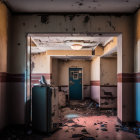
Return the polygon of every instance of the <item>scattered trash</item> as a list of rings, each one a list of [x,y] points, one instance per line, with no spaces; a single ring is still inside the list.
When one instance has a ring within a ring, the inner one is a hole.
[[[68,120],[67,123],[76,123],[72,120]]]
[[[75,131],[74,127],[73,129],[72,127],[71,130]]]
[[[82,129],[81,132],[84,134],[89,134],[86,129]]]
[[[93,106],[93,102],[91,102],[88,107],[88,109],[92,107]]]
[[[80,138],[80,140],[95,140],[95,138],[93,137],[82,136],[84,137]]]
[[[70,127],[85,127],[85,126],[77,124],[75,124]]]
[[[65,116],[65,118],[70,119],[76,118],[80,116],[77,114],[69,114]]]
[[[116,132],[117,132],[121,129],[118,128],[116,128]]]
[[[59,126],[63,126],[63,124],[61,123],[59,123]]]
[[[83,137],[85,135],[81,134],[73,134],[72,137],[73,138]]]
[[[103,131],[109,131],[105,128],[100,129]]]
[[[70,132],[67,130],[65,130],[65,132]]]
[[[102,123],[101,127],[105,127],[104,123],[103,125]]]
[[[96,108],[99,108],[99,104],[96,103]]]
[[[115,125],[115,127],[121,127],[119,125]]]

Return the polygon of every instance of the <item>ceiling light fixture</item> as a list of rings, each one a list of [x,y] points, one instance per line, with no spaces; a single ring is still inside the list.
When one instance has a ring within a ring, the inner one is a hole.
[[[72,44],[71,47],[71,49],[75,50],[79,50],[82,49],[82,44]]]

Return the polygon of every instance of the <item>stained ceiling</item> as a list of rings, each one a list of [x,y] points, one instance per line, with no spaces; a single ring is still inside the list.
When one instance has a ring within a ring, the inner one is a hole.
[[[140,0],[3,0],[13,12],[32,13],[39,13],[43,12],[52,13],[64,13],[62,12],[69,13],[132,13],[136,11],[140,6]]]
[[[51,57],[53,58],[66,61],[71,60],[92,60],[93,56],[55,56]]]
[[[39,53],[44,52],[48,50],[72,50],[71,47],[71,45],[75,42],[82,42],[82,50],[90,50],[96,48],[94,47],[101,45],[99,46],[104,46],[110,41],[114,38],[113,37],[107,36],[100,36],[102,37],[96,36],[90,36],[82,35],[84,36],[75,35],[71,35],[67,36],[63,35],[57,36],[41,35],[33,35],[32,37],[31,35],[32,41],[34,43],[31,43],[36,45],[32,45],[32,53]]]

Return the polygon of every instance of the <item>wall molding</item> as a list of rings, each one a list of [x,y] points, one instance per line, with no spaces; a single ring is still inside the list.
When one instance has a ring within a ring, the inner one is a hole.
[[[52,74],[50,73],[32,73],[31,76],[31,82],[32,84],[39,83],[39,79],[40,81],[42,74],[44,76],[46,80],[51,80],[52,78]]]
[[[140,83],[140,73],[118,73],[117,76],[117,82],[120,83]]]
[[[4,72],[0,72],[0,82],[11,82],[9,83],[14,82],[25,82],[25,74],[15,74]]]
[[[117,85],[99,85],[102,87],[117,87]]]
[[[90,85],[93,86],[100,86],[100,81],[96,81],[98,80],[94,81],[90,81]]]
[[[135,73],[135,81],[136,83],[140,83],[140,73]]]

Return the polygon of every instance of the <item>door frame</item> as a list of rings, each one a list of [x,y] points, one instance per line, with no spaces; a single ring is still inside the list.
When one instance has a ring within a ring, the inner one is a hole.
[[[82,101],[84,99],[83,90],[83,67],[69,67],[68,70],[68,84],[69,88],[68,86],[69,91],[70,91],[69,78],[69,74],[70,68],[81,68],[82,72]],[[70,96],[70,92],[69,93]],[[70,99],[69,98],[69,100],[70,100]]]

